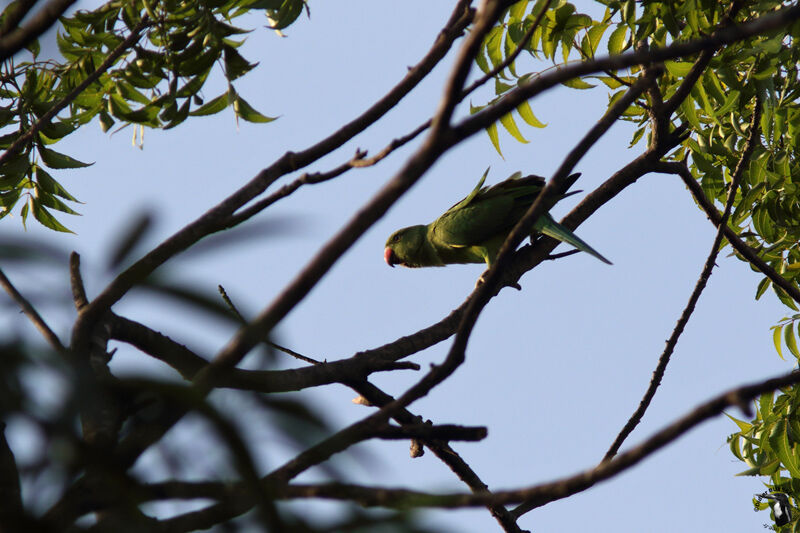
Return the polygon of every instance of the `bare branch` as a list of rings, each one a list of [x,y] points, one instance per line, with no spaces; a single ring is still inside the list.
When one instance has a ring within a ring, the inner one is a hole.
[[[2,270],[0,270],[0,285],[18,305],[54,350],[63,353],[67,350],[58,337],[52,330],[28,300],[20,293],[6,276]]]
[[[302,361],[312,364],[321,364],[321,362],[309,357],[305,356],[271,341],[266,335],[263,342],[269,346]],[[247,324],[247,319],[242,315],[225,290],[222,285],[218,285],[218,290],[225,303],[237,318],[241,324]]]
[[[432,439],[446,441],[479,441],[485,439],[488,433],[487,427],[470,427],[448,424],[433,425],[431,424],[412,424],[397,426],[386,424],[375,429],[372,436],[376,438],[391,440],[416,439]]]
[[[388,358],[384,359],[373,357],[356,357],[290,370],[249,370],[235,369],[214,378],[213,386],[266,393],[287,392],[334,383],[346,383],[365,378],[374,372],[401,369],[419,369],[418,364],[398,362]],[[179,372],[184,379],[193,380],[199,371],[208,365],[209,361],[178,342],[137,322],[113,314],[109,321],[111,338],[133,345],[143,352],[164,362]]]
[[[624,441],[637,426],[650,404],[662,379],[668,363],[680,336],[689,320],[713,270],[723,237],[723,229],[727,224],[741,177],[746,166],[749,162],[759,134],[760,102],[756,99],[750,124],[751,130],[731,179],[728,195],[718,230],[703,268],[688,302],[681,315],[670,337],[654,371],[648,388],[637,409],[631,416],[604,456],[603,461],[611,459],[617,452]]]
[[[608,479],[634,466],[647,457],[679,438],[698,425],[723,413],[725,409],[733,407],[748,408],[748,402],[765,393],[800,383],[800,371],[782,375],[729,390],[701,404],[652,435],[637,446],[597,466],[558,480],[521,489],[495,492],[436,494],[400,489],[361,486],[336,483],[316,485],[285,485],[281,487],[272,485],[276,498],[318,498],[353,501],[363,506],[377,506],[393,508],[419,507],[456,508],[511,504],[522,501],[530,502],[522,510],[520,506],[512,512],[517,516],[529,510],[582,491],[601,481]],[[168,482],[146,486],[151,492],[177,498],[204,496],[228,501],[234,506],[233,498],[240,496],[237,486],[217,484]],[[186,531],[190,519],[196,519],[217,505],[164,522],[165,531]],[[268,483],[269,475],[261,481]],[[194,524],[212,523],[198,521]]]
[[[88,301],[80,269],[80,255],[76,252],[71,252],[69,261],[70,275],[70,283],[73,299],[76,310],[80,311],[88,305]]]

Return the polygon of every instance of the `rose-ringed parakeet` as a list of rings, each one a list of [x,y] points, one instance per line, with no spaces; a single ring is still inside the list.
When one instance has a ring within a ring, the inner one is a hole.
[[[389,266],[399,265],[412,268],[464,263],[485,263],[490,268],[504,241],[516,223],[520,220],[545,186],[544,178],[537,176],[518,177],[519,173],[491,187],[482,187],[486,176],[486,172],[472,192],[430,224],[412,226],[396,231],[387,240],[384,257]],[[549,214],[545,213],[533,225],[531,236],[542,233],[590,254],[608,264],[612,263],[569,230],[554,220]],[[577,174],[569,178],[577,178]]]

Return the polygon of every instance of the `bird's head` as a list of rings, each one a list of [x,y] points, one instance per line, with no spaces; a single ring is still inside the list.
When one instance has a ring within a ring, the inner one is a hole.
[[[426,225],[418,225],[402,229],[395,232],[387,240],[384,252],[384,258],[387,264],[392,267],[399,265],[407,267],[414,267],[421,266],[419,260],[418,256],[422,248],[427,229]]]

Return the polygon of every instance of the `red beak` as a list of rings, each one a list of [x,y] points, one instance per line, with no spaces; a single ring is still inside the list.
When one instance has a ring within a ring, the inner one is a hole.
[[[396,257],[392,249],[388,247],[386,247],[384,253],[384,258],[386,262],[390,267],[394,267],[397,261],[396,262]]]

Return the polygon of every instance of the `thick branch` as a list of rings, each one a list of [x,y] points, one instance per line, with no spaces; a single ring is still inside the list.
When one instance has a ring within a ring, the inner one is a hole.
[[[447,441],[479,441],[485,439],[488,433],[487,427],[470,427],[448,424],[433,425],[423,424],[410,424],[399,426],[386,425],[376,428],[372,437],[389,440],[418,439],[431,439]]]
[[[36,39],[51,27],[66,11],[77,0],[51,0],[34,16],[30,20],[24,27],[19,27],[7,34],[3,34],[0,38],[0,61],[4,61],[12,56]],[[17,10],[24,15],[26,7],[23,3]],[[7,30],[6,25],[2,29]]]
[[[344,383],[365,378],[373,372],[419,367],[411,363],[405,364],[389,359],[382,359],[374,357],[357,357],[289,370],[250,370],[234,369],[215,378],[213,386],[268,393],[287,392],[334,383]],[[208,360],[198,355],[188,348],[164,335],[139,323],[114,314],[109,323],[111,327],[111,338],[127,343],[173,367],[185,380],[193,380],[197,373],[209,364]]]

